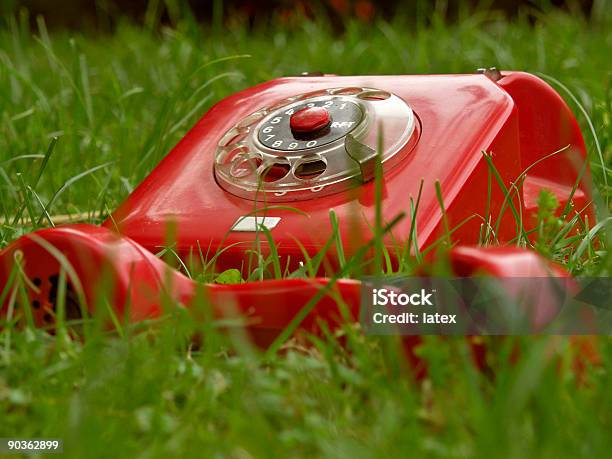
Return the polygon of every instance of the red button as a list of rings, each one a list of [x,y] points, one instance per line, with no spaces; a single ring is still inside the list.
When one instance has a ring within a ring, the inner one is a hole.
[[[294,113],[290,119],[290,127],[293,132],[302,133],[313,133],[322,129],[328,126],[331,120],[329,112],[324,107],[306,107]]]

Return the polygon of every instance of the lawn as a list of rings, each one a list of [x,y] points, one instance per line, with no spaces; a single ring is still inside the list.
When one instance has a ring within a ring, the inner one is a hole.
[[[290,342],[280,353],[265,356],[245,342],[180,314],[166,317],[137,333],[128,327],[120,333],[98,332],[85,342],[71,341],[32,329],[0,331],[0,437],[62,437],[69,457],[518,457],[609,457],[612,450],[612,340],[600,339],[601,363],[579,375],[571,369],[573,350],[566,338],[487,340],[491,373],[475,371],[464,339],[427,338],[418,351],[430,367],[427,380],[416,382],[402,360],[395,339],[368,337],[347,325],[343,348],[335,336],[314,339],[311,346]],[[113,33],[48,31],[43,21],[21,16],[1,18],[0,44],[0,248],[26,232],[72,215],[97,224],[115,209],[207,109],[233,92],[269,79],[310,70],[341,74],[473,73],[480,66],[522,70],[555,77],[551,81],[578,114],[588,148],[598,193],[599,219],[607,217],[612,178],[612,72],[612,15],[603,1],[591,18],[551,11],[539,14],[535,21],[520,16],[510,20],[491,13],[465,14],[452,22],[437,13],[425,23],[399,17],[390,22],[349,22],[340,34],[321,21],[258,24],[251,30],[237,19],[223,27],[204,27],[185,16],[170,27],[148,29],[122,20]],[[612,261],[607,253],[604,227],[597,248],[584,263],[568,266],[575,272],[610,276]],[[190,337],[206,329],[205,346],[190,346]]]

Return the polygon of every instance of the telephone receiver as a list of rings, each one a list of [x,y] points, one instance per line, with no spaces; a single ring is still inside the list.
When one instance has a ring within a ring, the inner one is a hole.
[[[322,320],[334,327],[346,320],[337,310],[340,298],[355,319],[359,317],[360,281],[337,278],[340,263],[337,249],[328,251],[326,267],[313,279],[286,279],[228,285],[198,284],[153,255],[166,243],[171,221],[175,253],[184,258],[200,253],[215,254],[218,269],[246,267],[254,249],[266,256],[272,251],[267,234],[273,239],[281,265],[293,271],[323,248],[335,231],[330,222],[330,208],[334,211],[345,258],[355,256],[373,237],[373,228],[395,222],[382,238],[392,263],[397,264],[397,247],[425,250],[449,235],[457,245],[449,253],[450,266],[457,277],[485,273],[500,277],[568,276],[563,270],[530,251],[507,245],[534,227],[538,195],[543,188],[554,193],[563,209],[571,201],[573,212],[593,219],[589,173],[584,142],[575,118],[563,99],[542,80],[528,73],[491,70],[462,75],[352,76],[301,76],[276,79],[239,92],[220,101],[209,110],[101,227],[80,224],[40,230],[23,236],[0,252],[0,303],[4,316],[15,317],[23,299],[16,286],[23,285],[35,325],[51,327],[56,319],[60,274],[67,276],[66,318],[81,318],[83,304],[93,310],[101,288],[111,288],[117,316],[136,322],[162,315],[167,297],[189,307],[200,294],[207,296],[217,317],[238,316],[247,318],[247,329],[256,343],[268,346],[306,306],[308,311],[298,328],[314,333]],[[484,233],[487,242],[498,246],[482,247]]]

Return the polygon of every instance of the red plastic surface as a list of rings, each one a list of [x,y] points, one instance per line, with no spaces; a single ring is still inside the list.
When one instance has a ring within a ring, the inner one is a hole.
[[[544,188],[555,193],[563,208],[576,182],[580,176],[579,184],[572,197],[575,209],[580,212],[586,211],[592,220],[594,216],[591,203],[591,183],[584,142],[579,126],[572,112],[560,95],[542,80],[530,74],[519,72],[504,72],[504,77],[498,83],[514,100],[519,113],[519,138],[523,167],[531,166],[523,187],[523,203],[527,214],[535,212],[537,200],[540,190]],[[583,167],[585,172],[580,177]],[[551,156],[555,151],[560,153]]]
[[[478,247],[460,246],[452,249],[450,253],[450,259],[453,270],[458,277],[469,277],[480,274],[488,275],[501,278],[508,278],[525,277],[529,278],[548,277],[568,277],[567,272],[560,266],[547,261],[532,251],[519,249],[515,247]]]

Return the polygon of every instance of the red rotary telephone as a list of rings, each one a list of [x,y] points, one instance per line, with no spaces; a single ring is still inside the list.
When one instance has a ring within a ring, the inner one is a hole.
[[[422,250],[453,228],[452,239],[460,245],[451,251],[451,263],[457,275],[468,276],[479,270],[498,276],[541,276],[565,274],[531,252],[511,247],[477,248],[483,227],[490,225],[497,243],[511,242],[520,232],[513,210],[519,209],[526,229],[533,224],[539,190],[552,190],[563,208],[571,198],[575,212],[592,213],[584,142],[573,114],[559,95],[538,77],[522,72],[499,72],[493,69],[469,75],[356,76],[301,76],[273,80],[237,93],[219,102],[203,117],[102,226],[74,225],[37,231],[13,242],[0,254],[0,301],[5,313],[18,299],[16,284],[20,264],[36,324],[48,325],[54,321],[58,273],[62,265],[68,276],[69,297],[93,306],[102,277],[112,278],[116,307],[120,314],[129,303],[130,318],[135,321],[161,314],[161,296],[167,294],[189,306],[197,285],[153,255],[167,239],[169,221],[175,229],[176,252],[184,258],[199,251],[217,255],[218,268],[242,267],[255,246],[265,254],[270,249],[262,231],[274,238],[280,259],[293,269],[304,259],[303,250],[312,255],[322,249],[332,234],[329,211],[334,208],[346,258],[356,254],[371,238],[376,221],[387,226],[403,213],[409,216],[391,227],[383,241],[393,259],[396,247],[411,241]],[[249,317],[254,340],[266,345],[308,304],[317,304],[300,325],[311,330],[318,320],[339,321],[334,295],[340,295],[357,317],[360,284],[356,281],[319,278],[275,280],[235,285],[204,285],[218,315],[227,314],[227,305]],[[331,270],[338,272],[337,252],[328,251]],[[66,313],[79,315],[73,306]],[[379,170],[381,181],[373,180]],[[377,195],[381,214],[377,216]]]

